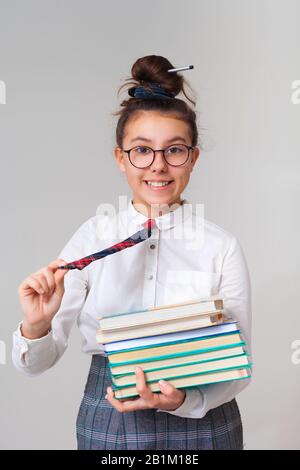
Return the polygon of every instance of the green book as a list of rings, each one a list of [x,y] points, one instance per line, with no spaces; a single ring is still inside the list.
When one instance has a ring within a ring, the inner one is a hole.
[[[181,377],[168,380],[168,382],[178,389],[185,388],[193,388],[206,385],[237,380],[243,380],[251,377],[250,365],[246,368],[239,368],[205,374],[195,375],[188,377]],[[113,385],[114,394],[115,398],[120,400],[139,396],[136,386],[122,387],[118,388]],[[161,390],[157,380],[148,384],[152,392],[156,392],[161,393]]]
[[[108,364],[112,375],[114,376],[121,375],[135,374],[135,366],[140,366],[145,372],[183,365],[207,362],[225,358],[233,357],[244,354],[243,344],[231,347],[225,347],[211,351],[198,353],[197,351],[193,353],[190,352],[165,356],[157,357],[153,360],[142,361],[136,361],[128,363],[123,363],[119,365],[114,365]]]
[[[244,353],[237,356],[225,358],[220,358],[216,360],[186,364],[182,364],[178,366],[167,367],[149,371],[146,372],[146,382],[149,383],[157,381],[162,379],[167,380],[186,377],[196,375],[205,374],[218,371],[222,371],[230,369],[250,367],[249,359],[247,354]],[[126,375],[112,376],[113,384],[117,387],[128,387],[136,385],[136,377],[134,372]]]

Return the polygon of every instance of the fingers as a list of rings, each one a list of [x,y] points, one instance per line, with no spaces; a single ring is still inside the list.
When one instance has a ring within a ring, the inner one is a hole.
[[[166,399],[168,401],[173,400],[177,401],[178,400],[178,396],[182,396],[182,392],[175,387],[169,382],[164,381],[166,380],[161,380],[158,382],[160,387],[161,393],[161,400],[165,400]]]
[[[161,394],[159,396],[159,403],[158,408],[167,410],[171,411],[175,411],[179,407],[182,405],[186,397],[186,393],[184,389],[177,389],[170,383],[160,379],[159,384],[161,390]]]
[[[144,400],[139,397],[137,397],[129,398],[123,401],[114,398],[114,393],[111,387],[107,387],[107,395],[104,397],[120,412],[126,412],[145,409],[146,408]]]
[[[56,259],[48,264],[46,267],[44,267],[38,271],[37,271],[36,275],[41,273],[45,275],[49,280],[51,282],[55,285],[55,280],[63,278],[65,274],[70,270],[66,269],[59,269],[57,268],[63,264],[67,264],[68,263],[64,260],[60,259]]]
[[[183,400],[185,396],[185,392],[176,388],[170,383],[161,379],[159,382],[161,393],[154,393],[146,382],[146,378],[144,372],[140,367],[136,367],[136,387],[138,392],[140,396],[143,400],[148,406],[150,408],[176,409]]]
[[[157,406],[158,400],[158,395],[153,393],[147,384],[143,370],[139,367],[136,367],[135,371],[136,375],[136,385],[137,391],[140,396],[133,399],[129,399],[122,401],[115,399],[111,387],[107,387],[107,395],[106,397],[111,404],[120,412],[125,412],[158,407]]]
[[[125,412],[151,408],[157,408],[169,410],[175,410],[182,404],[185,398],[185,391],[177,389],[171,384],[163,380],[159,381],[161,393],[153,393],[146,381],[145,375],[143,371],[140,367],[135,367],[136,379],[136,387],[140,397],[133,399],[129,399],[122,401],[115,398],[111,387],[107,387],[107,394],[105,398],[120,412]]]
[[[47,277],[44,273],[39,273],[41,274],[33,275],[32,277],[37,280],[40,284],[44,294],[47,295],[51,294],[50,293],[50,288]]]
[[[32,289],[38,293],[47,296],[52,295],[58,285],[60,289],[63,289],[62,282],[65,275],[68,270],[58,270],[56,268],[62,264],[67,264],[63,259],[58,259],[51,262],[48,266],[44,267],[27,277],[21,284],[19,288],[19,293],[22,294],[28,290]],[[55,276],[55,271],[60,271],[56,278]]]
[[[64,286],[63,282],[64,276],[70,271],[67,269],[58,269],[59,266],[66,265],[67,263],[65,260],[61,259],[57,259],[52,262],[48,265],[49,269],[53,270],[54,274],[55,281],[57,285],[60,289],[64,290]]]
[[[119,411],[122,412],[123,410],[123,404],[118,400],[114,398],[114,394],[112,389],[113,388],[109,387],[107,389],[107,394],[105,398],[107,398],[110,403]]]
[[[45,292],[47,295],[52,294],[55,289],[56,285],[55,284],[55,279],[52,270],[48,267],[46,267],[42,273],[40,275],[41,280],[43,280],[45,285],[46,285],[45,290],[46,288]]]
[[[163,395],[170,399],[175,398],[177,397],[178,393],[178,389],[176,389],[173,385],[166,381],[162,380],[160,380],[159,383],[160,388]]]
[[[140,366],[135,368],[136,378],[136,385],[137,391],[142,398],[148,403],[150,407],[154,407],[157,401],[157,395],[153,393],[149,386],[147,385],[145,375],[143,370]]]
[[[25,295],[29,289],[29,291],[33,290],[40,294],[44,293],[44,289],[39,279],[33,276],[29,276],[22,282],[18,290],[20,295],[24,294],[25,292]]]
[[[64,265],[68,264],[65,260],[61,259],[56,259],[48,264],[48,267],[54,271],[56,271],[58,267]],[[61,269],[62,272],[68,272],[68,269]]]

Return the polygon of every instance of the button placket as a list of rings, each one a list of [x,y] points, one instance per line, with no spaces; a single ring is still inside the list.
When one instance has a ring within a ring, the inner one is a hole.
[[[153,232],[153,239],[151,236],[148,241],[148,246],[146,251],[145,262],[145,273],[143,289],[143,304],[145,308],[151,308],[155,306],[156,288],[157,265],[158,259],[158,255],[157,244],[158,242],[157,237],[160,234]],[[154,229],[158,231],[158,228]]]

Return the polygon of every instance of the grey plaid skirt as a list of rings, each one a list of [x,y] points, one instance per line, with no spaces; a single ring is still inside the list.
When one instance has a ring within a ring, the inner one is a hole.
[[[99,450],[166,450],[243,449],[243,432],[241,418],[238,406],[235,399],[211,410],[202,419],[180,417],[164,412],[158,412],[154,409],[141,410],[122,413],[116,410],[105,398],[107,386],[111,385],[110,372],[107,358],[100,355],[93,355],[88,377],[76,422],[78,450],[90,449]]]

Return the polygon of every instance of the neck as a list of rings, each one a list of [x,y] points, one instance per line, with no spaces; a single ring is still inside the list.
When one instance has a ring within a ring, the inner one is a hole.
[[[166,204],[157,204],[159,203],[151,204],[146,204],[141,202],[134,199],[132,199],[132,203],[136,210],[144,215],[148,218],[156,218],[173,211],[177,209],[179,206],[183,204],[184,200],[185,199],[179,199],[178,201],[170,203],[171,204],[164,203]]]

